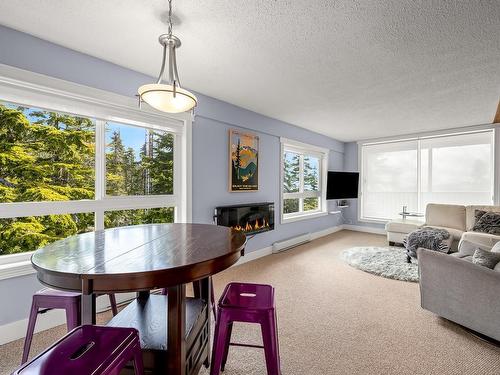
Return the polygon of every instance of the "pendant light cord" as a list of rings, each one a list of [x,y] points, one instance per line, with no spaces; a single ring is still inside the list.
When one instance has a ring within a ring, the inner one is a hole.
[[[172,0],[168,0],[169,7],[168,16],[168,34],[171,35],[172,35],[172,28],[173,30],[172,21]]]

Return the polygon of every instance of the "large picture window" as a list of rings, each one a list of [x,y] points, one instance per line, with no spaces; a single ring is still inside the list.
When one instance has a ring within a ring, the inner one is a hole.
[[[430,137],[422,137],[417,139],[369,144],[361,144],[361,219],[376,220],[386,220],[398,217],[399,213],[405,205],[409,211],[424,212],[428,203],[458,204],[462,205],[479,204],[493,204],[494,164],[494,130],[476,132]]]
[[[31,252],[51,242],[73,235],[99,229],[138,224],[172,222],[180,200],[174,194],[174,154],[175,134],[153,127],[135,126],[107,121],[7,102],[0,102],[0,208],[3,212],[0,221],[0,255]]]
[[[282,139],[282,222],[293,221],[325,214],[326,212],[326,206],[325,181],[327,165],[327,151],[316,147]]]

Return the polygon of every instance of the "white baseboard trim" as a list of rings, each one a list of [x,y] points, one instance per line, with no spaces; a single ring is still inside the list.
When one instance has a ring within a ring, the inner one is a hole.
[[[337,225],[339,226],[336,226],[324,229],[316,232],[312,232],[311,235],[312,240],[314,240],[328,235],[334,233],[341,231],[343,229],[344,229],[342,225]]]
[[[345,224],[343,226],[342,224],[342,229],[348,230],[355,231],[370,233],[384,235],[386,235],[386,231],[385,229],[372,227],[355,225]]]
[[[264,248],[257,250],[249,252],[245,252],[245,254],[242,258],[241,256],[235,265],[233,266],[237,266],[257,259],[268,255],[272,255],[272,246],[269,246]]]
[[[27,329],[28,319],[23,319],[0,326],[0,345],[19,339],[24,337]],[[37,323],[35,328],[35,332],[40,332],[65,323],[66,320],[64,311],[60,310],[53,310],[43,314],[38,315]],[[345,229],[349,230],[380,234],[385,234],[385,230],[367,227],[351,225],[339,225],[311,233],[312,240],[314,240]],[[272,254],[272,245],[264,248],[246,253],[245,256],[241,257],[234,266],[237,266]],[[100,296],[97,300],[97,311],[100,312],[110,309],[108,296]],[[116,295],[117,303],[123,303],[135,298],[135,293],[122,293]]]

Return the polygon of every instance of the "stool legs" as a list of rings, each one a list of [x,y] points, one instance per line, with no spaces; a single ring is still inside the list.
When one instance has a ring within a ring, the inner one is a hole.
[[[268,375],[280,375],[280,365],[278,343],[277,327],[276,323],[275,314],[274,310],[269,312],[269,316],[266,320],[261,323],[261,328],[264,347],[265,356],[266,360],[266,364]]]
[[[212,359],[211,364],[210,375],[219,375],[222,363],[224,348],[227,339],[228,327],[228,323],[227,319],[220,313],[216,323],[214,335],[214,342],[212,354]]]
[[[227,331],[226,340],[224,346],[224,350],[223,354],[221,367],[221,371],[224,371],[227,360],[229,349],[231,339],[233,324],[234,323],[230,322],[227,327]]]
[[[66,312],[66,320],[67,330],[68,332],[81,325],[81,310],[79,304],[76,305],[74,304],[67,306],[65,310]]]
[[[140,346],[136,346],[134,349],[134,356],[133,360],[134,364],[134,372],[136,375],[140,375],[144,374],[143,360],[141,348]]]
[[[35,300],[33,298],[33,300],[30,312],[26,336],[24,346],[21,364],[23,364],[27,361],[31,345],[33,335],[36,321],[38,313],[38,306]]]

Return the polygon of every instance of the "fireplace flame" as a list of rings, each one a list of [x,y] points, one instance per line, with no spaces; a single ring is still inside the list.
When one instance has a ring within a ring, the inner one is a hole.
[[[233,229],[240,231],[246,232],[257,231],[262,229],[269,228],[269,224],[266,220],[264,217],[260,223],[257,219],[254,224],[252,224],[248,222],[243,226],[238,225],[230,227]]]

